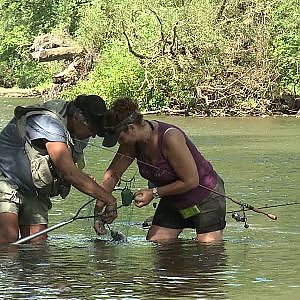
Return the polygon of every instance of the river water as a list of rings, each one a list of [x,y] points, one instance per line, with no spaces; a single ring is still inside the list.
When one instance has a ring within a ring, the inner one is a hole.
[[[141,223],[155,211],[152,205],[139,210],[130,206],[119,209],[119,217],[111,227],[126,235],[127,242],[114,242],[109,234],[100,239],[94,234],[88,221],[77,220],[50,233],[48,242],[39,246],[25,245],[0,249],[0,299],[289,299],[296,299],[300,297],[300,240],[299,205],[285,205],[264,210],[276,214],[279,220],[273,221],[261,214],[250,212],[246,214],[249,228],[244,228],[244,223],[238,222],[231,218],[231,213],[227,213],[227,226],[224,232],[224,242],[216,245],[203,245],[195,243],[193,230],[186,230],[177,242],[165,244],[158,244],[145,241],[146,232]],[[259,207],[299,202],[300,162],[300,119],[292,118],[195,118],[152,116],[152,118],[176,124],[185,130],[202,152],[213,164],[226,183],[227,194],[240,201]],[[50,226],[72,217],[89,198],[73,189],[67,200],[53,199],[53,207],[50,213]],[[87,172],[99,179],[112,157],[116,148],[109,151],[101,146],[101,139],[94,139],[87,149]],[[11,117],[14,106],[33,103],[37,100],[21,99],[2,99],[0,123],[1,129]],[[136,174],[133,190],[147,184]],[[137,170],[134,164],[125,175],[124,179],[130,180]],[[240,209],[237,205],[228,200],[227,212]],[[114,195],[120,199],[120,192],[116,191]]]

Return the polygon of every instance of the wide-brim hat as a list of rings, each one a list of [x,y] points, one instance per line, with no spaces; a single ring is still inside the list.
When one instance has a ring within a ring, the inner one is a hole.
[[[100,96],[94,95],[78,95],[74,101],[74,105],[79,109],[85,118],[89,125],[93,127],[96,131],[98,136],[99,136],[103,137],[105,133],[104,130],[104,117],[107,112],[107,108],[105,102]]]

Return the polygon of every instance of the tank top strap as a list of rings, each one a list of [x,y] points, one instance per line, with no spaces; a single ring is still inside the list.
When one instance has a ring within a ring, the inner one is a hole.
[[[163,147],[163,143],[164,135],[170,130],[175,129],[177,128],[169,124],[167,124],[159,121],[155,121],[157,122],[159,126],[158,127],[158,144],[161,155],[163,156],[163,150],[162,152]]]
[[[163,140],[165,132],[167,131],[169,127],[164,123],[159,121],[155,121],[158,123],[158,145],[160,156],[158,159],[164,158],[163,151]]]

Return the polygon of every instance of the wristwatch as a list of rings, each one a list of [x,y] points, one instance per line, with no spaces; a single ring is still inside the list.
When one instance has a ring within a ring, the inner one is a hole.
[[[158,193],[157,187],[154,187],[152,190],[154,200],[156,198],[160,198],[160,195]]]

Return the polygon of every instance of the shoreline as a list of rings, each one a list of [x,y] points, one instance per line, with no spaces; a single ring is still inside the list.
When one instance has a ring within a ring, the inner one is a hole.
[[[25,89],[19,88],[6,88],[0,87],[0,98],[37,98],[42,96],[42,93],[39,91],[33,88],[32,89],[24,88]]]
[[[0,87],[0,101],[2,97],[3,98],[42,98],[43,92],[33,88],[32,89],[24,88],[25,89],[19,88],[6,88]],[[146,111],[142,113],[145,115],[149,115],[154,114],[158,115],[163,114],[192,116],[205,117],[207,116],[196,115],[196,113],[190,114],[186,112],[188,111],[183,110],[161,109],[160,110],[150,111]],[[278,113],[278,111],[271,114],[267,114],[262,112],[255,115],[248,114],[246,113],[236,117],[264,117],[262,118],[269,117],[293,117],[300,118],[300,110],[296,113],[287,114],[285,113]],[[217,114],[215,116],[212,112],[212,115],[207,117],[233,117],[235,116],[221,116]]]

